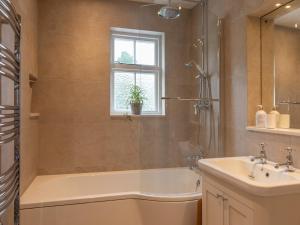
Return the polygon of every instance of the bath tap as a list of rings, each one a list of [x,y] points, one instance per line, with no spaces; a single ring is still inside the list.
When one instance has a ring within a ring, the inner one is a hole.
[[[288,172],[293,172],[296,170],[293,167],[294,163],[292,153],[293,149],[291,147],[287,147],[285,150],[287,151],[286,162],[283,163],[279,163],[275,165],[275,168],[278,169],[282,166],[285,166],[286,167],[285,171]]]
[[[189,169],[193,170],[197,168],[198,168],[198,160],[205,158],[201,155],[192,155],[187,157],[189,168]]]

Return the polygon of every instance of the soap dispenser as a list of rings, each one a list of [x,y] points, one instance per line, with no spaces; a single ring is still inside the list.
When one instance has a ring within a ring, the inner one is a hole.
[[[276,119],[276,127],[278,128],[279,127],[280,117],[280,113],[278,111],[278,106],[274,106],[270,112],[270,114],[271,114],[275,115]]]
[[[266,124],[267,114],[263,109],[263,106],[262,105],[258,105],[257,107],[256,118],[256,127],[259,128],[266,128]]]

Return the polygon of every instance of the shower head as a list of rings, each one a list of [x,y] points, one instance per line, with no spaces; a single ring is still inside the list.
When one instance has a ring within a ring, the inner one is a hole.
[[[201,76],[205,76],[205,73],[201,67],[193,60],[189,61],[191,62],[185,63],[186,68],[187,67],[190,68],[195,67],[200,74]]]
[[[180,15],[180,9],[176,7],[169,6],[165,6],[163,7],[158,11],[158,15],[165,19],[177,19]]]
[[[192,62],[187,62],[189,63],[185,63],[184,65],[189,68],[192,68],[193,66]]]
[[[177,19],[181,14],[181,6],[177,7],[171,6],[171,0],[169,0],[168,4],[167,6],[163,6],[163,7],[159,9],[158,14],[160,16],[165,19]]]

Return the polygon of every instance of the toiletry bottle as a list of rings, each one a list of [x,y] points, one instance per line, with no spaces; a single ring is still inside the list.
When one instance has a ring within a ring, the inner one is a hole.
[[[280,119],[280,114],[277,109],[278,109],[278,106],[274,106],[270,112],[270,114],[274,114],[276,118],[276,126],[278,129],[279,125]]]
[[[259,128],[264,128],[266,127],[266,123],[267,115],[265,111],[264,112],[263,107],[262,105],[258,105],[257,108],[258,111],[256,113],[256,127]]]
[[[290,128],[290,115],[288,114],[282,114],[280,115],[279,128],[288,129]]]
[[[274,114],[269,113],[268,115],[267,113],[266,124],[266,128],[269,129],[275,129],[277,126],[276,121],[277,123],[276,119],[276,115]]]

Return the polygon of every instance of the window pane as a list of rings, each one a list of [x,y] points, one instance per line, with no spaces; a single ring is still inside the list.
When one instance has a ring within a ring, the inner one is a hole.
[[[154,66],[156,64],[155,61],[155,42],[151,41],[137,41],[136,44],[136,63],[142,65],[150,65]]]
[[[156,78],[155,80],[156,75],[153,73],[137,73],[136,76],[136,84],[141,87],[141,88],[144,92],[146,99],[145,101],[144,99],[143,111],[150,112],[157,111],[156,106]]]
[[[114,40],[114,61],[117,62],[128,64],[134,64],[134,41],[132,40],[116,38]]]
[[[122,72],[115,72],[114,75],[114,110],[117,111],[128,111],[129,109],[127,101],[129,95],[130,89],[134,83],[134,73]]]

